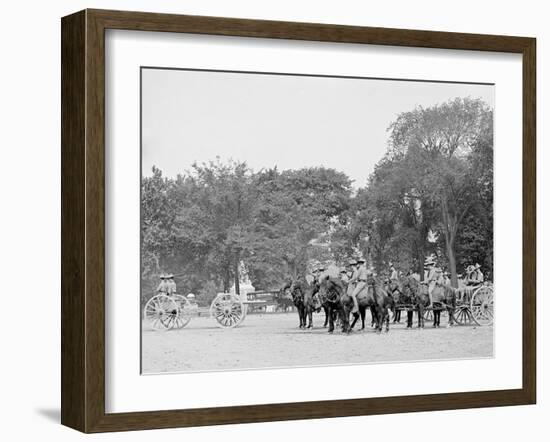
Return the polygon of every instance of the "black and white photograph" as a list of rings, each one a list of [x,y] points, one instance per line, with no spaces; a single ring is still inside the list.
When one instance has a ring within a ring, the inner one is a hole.
[[[141,67],[141,112],[140,273],[141,373],[149,374],[305,367],[494,358],[495,292],[493,285],[493,136],[494,84],[445,82],[434,79],[398,79],[152,67]]]

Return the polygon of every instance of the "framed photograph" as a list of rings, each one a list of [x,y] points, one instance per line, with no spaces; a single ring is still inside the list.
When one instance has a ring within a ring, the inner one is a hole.
[[[535,38],[98,10],[87,10],[62,18],[62,423],[84,432],[98,432],[531,404],[536,402],[536,277]]]

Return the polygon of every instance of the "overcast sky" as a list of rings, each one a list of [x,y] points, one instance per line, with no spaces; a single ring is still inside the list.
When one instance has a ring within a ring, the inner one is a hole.
[[[400,112],[411,110],[417,105],[430,106],[457,97],[480,98],[494,107],[494,87],[486,85],[460,84],[387,80],[304,77],[276,75],[153,69],[142,70],[142,174],[149,176],[153,165],[159,167],[165,175],[173,177],[190,169],[191,163],[213,160],[218,156],[224,161],[230,158],[246,162],[255,170],[276,166],[281,170],[324,165],[345,172],[354,182],[354,187],[362,187],[385,151],[388,137],[387,128]]]

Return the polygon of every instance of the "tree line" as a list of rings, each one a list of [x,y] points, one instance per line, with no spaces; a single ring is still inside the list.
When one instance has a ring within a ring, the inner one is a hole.
[[[388,129],[389,139],[386,152],[362,188],[353,189],[351,179],[344,173],[327,167],[313,167],[293,170],[263,169],[255,172],[245,162],[217,160],[191,166],[191,170],[172,178],[164,177],[161,170],[154,167],[151,176],[142,178],[141,223],[141,262],[142,296],[149,296],[158,282],[158,274],[167,271],[177,273],[179,293],[194,293],[206,303],[219,291],[227,291],[234,285],[239,290],[239,266],[243,262],[255,289],[277,289],[287,279],[303,275],[312,261],[341,263],[360,252],[381,273],[391,261],[400,270],[413,270],[423,274],[424,259],[429,254],[436,254],[439,263],[449,271],[452,283],[456,286],[458,273],[468,264],[479,262],[487,274],[493,274],[493,111],[480,99],[458,98],[442,104],[401,113]]]

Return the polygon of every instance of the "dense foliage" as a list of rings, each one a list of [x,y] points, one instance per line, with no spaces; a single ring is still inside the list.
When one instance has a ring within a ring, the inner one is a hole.
[[[192,169],[174,179],[163,177],[159,169],[153,167],[153,175],[142,179],[142,294],[147,297],[154,290],[161,272],[169,271],[178,275],[178,288],[181,293],[194,292],[202,302],[208,302],[216,292],[229,290],[234,284],[238,291],[240,263],[244,264],[254,286],[258,289],[277,289],[285,279],[305,273],[313,261],[341,263],[354,254],[362,253],[379,272],[385,270],[390,261],[402,270],[412,269],[423,273],[424,257],[435,252],[440,263],[448,269],[455,285],[457,274],[468,264],[479,262],[487,273],[492,273],[493,209],[493,112],[481,100],[457,99],[429,108],[417,108],[399,115],[389,128],[389,142],[386,154],[376,166],[365,187],[353,191],[349,177],[331,168],[317,167],[281,171],[276,168],[253,171],[245,163],[216,161],[193,165]]]

